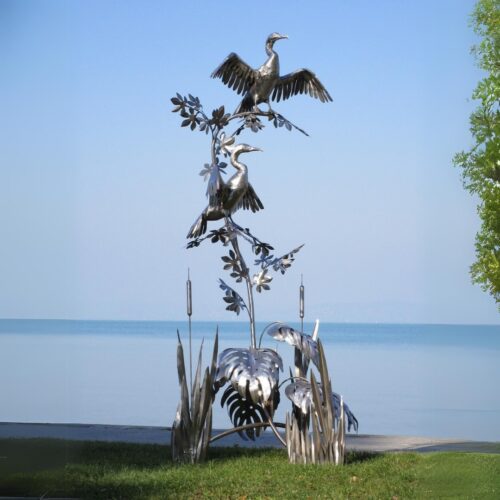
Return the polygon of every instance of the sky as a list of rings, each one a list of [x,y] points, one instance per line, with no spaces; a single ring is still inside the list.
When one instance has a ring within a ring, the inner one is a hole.
[[[270,291],[255,295],[257,320],[297,320],[300,276],[306,286],[306,319],[345,322],[435,323],[500,323],[494,300],[470,282],[469,267],[474,259],[474,238],[479,226],[475,200],[463,188],[459,170],[451,166],[454,153],[472,146],[468,118],[476,104],[469,98],[481,75],[469,50],[477,40],[468,23],[473,1],[376,1],[248,2],[1,1],[0,10],[0,318],[123,319],[183,319],[185,315],[185,280],[189,266],[193,285],[193,320],[236,320],[235,314],[225,311],[216,279],[229,279],[219,259],[228,249],[209,243],[186,251],[186,232],[206,204],[205,185],[198,173],[210,157],[209,137],[180,127],[179,117],[171,112],[170,98],[177,92],[198,96],[208,112],[223,104],[232,111],[239,101],[237,94],[209,75],[233,50],[254,68],[265,62],[264,41],[275,30],[290,37],[275,44],[283,74],[305,66],[315,72],[334,99],[328,105],[301,95],[275,105],[275,109],[308,132],[310,137],[269,126],[259,133],[246,132],[240,139],[264,151],[245,155],[251,182],[266,208],[257,214],[237,213],[234,219],[283,254],[300,244],[306,244],[285,276],[276,275]]]

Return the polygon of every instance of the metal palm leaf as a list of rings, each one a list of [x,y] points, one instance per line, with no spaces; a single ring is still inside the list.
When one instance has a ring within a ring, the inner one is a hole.
[[[288,398],[303,414],[307,414],[313,404],[313,397],[311,383],[306,380],[297,378],[285,388],[285,393]],[[347,404],[342,403],[345,414],[348,420],[348,431],[350,431],[352,427],[357,433],[358,429],[358,420],[352,412]],[[338,420],[341,410],[341,396],[333,391],[331,397],[336,420]],[[323,402],[323,394],[322,383],[317,383],[321,399]]]
[[[276,340],[286,342],[290,345],[295,347],[300,350],[303,355],[314,363],[318,367],[319,363],[318,344],[311,336],[300,332],[283,323],[275,322],[266,327],[265,332]]]
[[[222,387],[229,380],[234,388],[242,398],[250,399],[257,404],[261,403],[265,404],[269,401],[277,387],[279,379],[279,370],[283,370],[282,359],[275,350],[264,348],[230,348],[225,350],[220,354],[215,383],[217,388]]]

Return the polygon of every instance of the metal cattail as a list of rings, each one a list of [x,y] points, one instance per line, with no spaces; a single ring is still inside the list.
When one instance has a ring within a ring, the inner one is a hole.
[[[295,375],[299,377],[303,377],[306,375],[305,366],[305,361],[302,355],[301,350],[295,347],[294,351],[295,371]],[[299,314],[301,322],[301,331],[303,334],[304,328],[304,294],[303,277],[301,274],[301,284],[299,290]]]
[[[192,391],[192,327],[191,323],[192,309],[192,286],[190,278],[190,271],[188,267],[188,276],[186,284],[186,290],[187,310],[189,330],[189,356],[190,378],[190,385]]]
[[[303,284],[303,275],[301,275],[301,282],[299,296],[299,314],[301,321],[301,332],[305,331],[304,330],[303,326],[304,318],[304,292],[305,290]]]

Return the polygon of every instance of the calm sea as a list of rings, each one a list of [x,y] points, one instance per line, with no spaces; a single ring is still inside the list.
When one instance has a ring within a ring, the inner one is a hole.
[[[67,321],[40,320],[0,320],[0,422],[86,423],[170,426],[173,420],[178,400],[176,364],[176,330],[180,330],[187,355],[187,324],[183,322]],[[334,390],[342,394],[360,422],[359,432],[366,434],[396,434],[500,441],[500,326],[349,324],[325,324],[320,325],[320,337],[324,343]],[[236,346],[247,346],[249,341],[246,323],[220,323],[220,349]],[[196,321],[193,325],[193,351],[197,351],[204,337],[204,362],[208,364],[216,324]],[[263,345],[277,348],[285,362],[285,374],[292,363],[293,348],[264,337]],[[225,428],[231,425],[225,411],[216,400],[214,427]],[[280,421],[291,403],[283,396],[277,417]],[[313,325],[307,324],[305,330],[311,332]],[[258,324],[259,333],[266,324]]]

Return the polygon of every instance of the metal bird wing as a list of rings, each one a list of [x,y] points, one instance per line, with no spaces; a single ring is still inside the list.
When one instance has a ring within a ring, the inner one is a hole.
[[[283,366],[281,358],[275,350],[264,348],[255,349],[237,348],[230,348],[225,350],[220,354],[215,383],[216,387],[221,387],[229,380],[236,391],[244,398],[249,398],[256,404],[260,403],[265,404],[271,399],[279,381],[279,370],[283,370]]]
[[[235,52],[228,55],[228,56],[216,70],[215,69],[211,76],[213,78],[221,78],[223,83],[234,90],[239,94],[246,93],[254,83],[256,78],[256,74],[255,70],[242,60]]]
[[[237,209],[241,208],[245,210],[250,210],[255,213],[257,211],[264,208],[264,207],[261,201],[250,183],[249,183],[245,194],[237,205]]]
[[[318,343],[310,336],[300,332],[283,323],[276,322],[269,325],[266,329],[267,334],[279,341],[284,341],[300,350],[305,357],[310,360],[318,367],[319,365],[319,358]]]
[[[289,98],[294,95],[307,93],[312,97],[319,99],[322,102],[332,101],[331,96],[317,77],[313,72],[307,69],[300,69],[279,78],[274,88],[271,99],[278,102],[282,99],[284,100]]]
[[[307,414],[311,406],[314,405],[314,401],[311,383],[302,379],[296,379],[285,388],[285,394],[296,407],[300,409],[303,414]],[[358,428],[358,420],[352,412],[347,404],[343,403],[343,408],[348,420],[348,431],[350,431],[352,426],[357,433]],[[333,391],[331,396],[336,418],[338,419],[341,411],[341,396],[334,392]],[[321,401],[323,398],[323,394],[322,383],[317,384],[320,393]]]

